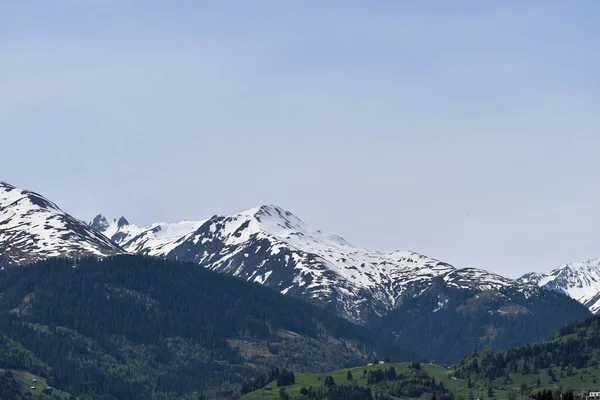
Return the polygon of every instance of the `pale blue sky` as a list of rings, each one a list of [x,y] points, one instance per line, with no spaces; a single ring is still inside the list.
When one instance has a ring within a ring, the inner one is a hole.
[[[230,213],[265,203],[279,204],[315,227],[341,235],[356,245],[384,251],[412,249],[459,266],[471,265],[514,276],[530,270],[546,271],[562,263],[600,256],[600,1],[245,1],[5,0],[0,1],[0,180],[43,193],[77,217],[90,218],[97,213],[126,217],[139,224],[204,218],[217,213]]]

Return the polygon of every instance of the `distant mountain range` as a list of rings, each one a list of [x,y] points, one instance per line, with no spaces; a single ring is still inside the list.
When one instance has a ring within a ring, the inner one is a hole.
[[[554,279],[533,275],[514,280],[476,268],[457,268],[447,263],[410,251],[382,253],[353,246],[339,236],[324,233],[308,226],[292,213],[274,205],[265,205],[232,215],[214,216],[206,220],[160,223],[142,227],[129,223],[125,217],[110,220],[100,214],[87,224],[74,218],[40,195],[2,183],[0,187],[0,262],[4,265],[21,265],[57,255],[80,256],[87,255],[98,256],[131,253],[196,263],[206,268],[267,286],[281,293],[302,299],[359,324],[377,326],[398,338],[402,336],[421,342],[422,354],[436,356],[449,341],[439,337],[442,329],[456,328],[462,344],[454,348],[456,355],[446,359],[459,357],[462,351],[490,344],[515,345],[543,339],[563,324],[590,315],[587,309],[558,292],[574,296],[573,285],[589,285],[595,281],[590,275],[585,279]],[[422,322],[415,324],[406,319],[407,314]],[[589,303],[588,297],[575,300]],[[572,270],[582,269],[573,265]]]

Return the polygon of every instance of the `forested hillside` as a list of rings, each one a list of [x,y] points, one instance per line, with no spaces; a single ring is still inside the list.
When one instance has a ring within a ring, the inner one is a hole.
[[[571,324],[560,329],[549,339],[540,343],[512,348],[506,351],[489,349],[479,352],[475,352],[458,363],[454,372],[454,376],[467,382],[468,387],[483,386],[492,388],[517,386],[522,393],[537,393],[538,397],[552,398],[553,394],[552,390],[572,390],[585,391],[598,389],[600,353],[600,317],[593,317],[582,321]],[[542,393],[541,388],[547,391]]]
[[[410,342],[415,351],[429,359],[452,365],[476,349],[482,350],[487,347],[503,349],[544,340],[565,324],[590,317],[590,313],[584,306],[575,302],[563,294],[548,290],[538,291],[535,297],[511,287],[499,288],[495,290],[480,291],[448,287],[442,283],[435,285],[417,298],[407,297],[399,307],[375,323],[373,327],[382,333],[395,336],[399,342]]]
[[[25,268],[6,269],[0,272],[0,328],[6,335],[0,343],[9,350],[0,359],[4,367],[28,369],[48,378],[52,385],[75,394],[92,391],[120,399],[167,399],[195,392],[201,394],[217,387],[223,393],[236,391],[239,383],[274,365],[287,365],[295,370],[328,370],[360,363],[377,353],[407,358],[414,357],[395,348],[377,345],[387,341],[379,340],[366,330],[299,300],[281,295],[270,289],[209,271],[194,265],[138,256],[118,256],[99,260],[90,258],[77,261],[53,259]]]

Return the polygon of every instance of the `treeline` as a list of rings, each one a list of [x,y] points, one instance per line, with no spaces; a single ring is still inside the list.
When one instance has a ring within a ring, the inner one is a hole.
[[[295,383],[295,376],[293,371],[283,367],[282,368],[274,367],[261,374],[260,374],[253,379],[241,385],[240,394],[243,395],[265,387],[271,382],[275,381],[278,387],[291,385]]]
[[[16,380],[11,372],[7,371],[8,372],[0,373],[0,400],[27,400],[19,384]]]
[[[337,385],[328,385],[321,389],[315,389],[311,387],[307,388],[301,388],[300,395],[294,396],[293,400],[318,400],[322,399],[341,400],[382,400],[387,398],[386,396],[378,395],[373,396],[370,388],[360,387],[356,385]],[[280,395],[280,400],[288,400],[291,398],[285,394],[284,390]]]
[[[325,376],[323,379],[323,383],[320,388],[306,387],[302,387],[299,395],[293,397],[293,399],[287,394],[284,388],[280,389],[280,400],[318,400],[322,399],[341,400],[379,400],[388,399],[388,396],[385,396],[380,393],[374,396],[370,387],[360,387],[357,383],[337,385],[332,376]]]
[[[573,391],[569,390],[564,391],[560,388],[553,391],[545,389],[532,393],[531,396],[534,400],[574,400],[574,396]]]
[[[300,395],[294,398],[298,400],[303,400],[329,398],[334,399],[354,399],[358,400],[377,399],[390,399],[394,397],[422,398],[425,394],[435,400],[453,400],[453,395],[445,387],[442,382],[436,382],[435,378],[418,369],[414,368],[409,375],[397,374],[394,367],[387,369],[364,371],[363,376],[367,381],[367,387],[358,386],[358,382],[354,381],[337,384],[331,376],[323,376],[323,384],[320,388],[304,387],[300,390]],[[280,400],[289,400],[283,389],[280,393]]]
[[[439,382],[433,377],[422,371],[419,364],[413,363],[411,373],[407,375],[401,374],[397,374],[393,365],[390,369],[373,370],[366,372],[367,384],[373,386],[379,391],[384,391],[389,395],[396,397],[407,397],[416,398],[420,397],[425,393],[431,394],[438,399],[450,399],[451,395],[446,388],[443,382]]]
[[[536,344],[517,347],[504,351],[494,351],[487,349],[481,352],[476,351],[458,363],[455,372],[455,376],[460,379],[492,381],[503,376],[510,379],[510,373],[537,374],[540,369],[549,369],[550,380],[555,381],[557,377],[553,377],[552,367],[560,367],[568,372],[574,368],[579,369],[586,367],[596,367],[599,361],[600,345],[600,317],[593,317],[586,320],[562,328],[555,333],[550,340]]]
[[[79,260],[75,269],[71,260],[53,259],[28,267],[7,269],[0,272],[0,329],[6,336],[0,336],[0,349],[8,349],[0,358],[4,366],[30,370],[48,378],[50,384],[75,394],[90,392],[103,395],[107,399],[159,400],[177,398],[191,394],[198,397],[212,396],[216,386],[221,397],[238,396],[240,383],[252,377],[269,362],[306,370],[331,370],[363,362],[377,350],[377,338],[366,330],[302,301],[282,295],[268,288],[209,271],[195,265],[139,256],[119,256],[110,258]],[[269,357],[245,356],[230,340],[269,343]],[[394,354],[395,349],[387,347],[381,353]],[[294,332],[288,338],[278,332]],[[356,348],[363,350],[365,355],[356,352]]]

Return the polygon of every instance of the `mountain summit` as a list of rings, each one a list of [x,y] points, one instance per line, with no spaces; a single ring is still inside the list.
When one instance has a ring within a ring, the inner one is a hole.
[[[600,311],[600,259],[596,258],[580,262],[565,264],[553,270],[549,274],[533,273],[525,274],[520,279],[521,282],[533,284],[543,287],[562,292],[583,304],[596,314]]]
[[[103,256],[124,253],[120,247],[104,236],[81,221],[64,212],[54,203],[39,194],[26,190],[19,189],[5,182],[0,182],[0,265],[22,265],[55,256],[68,256],[72,257],[89,256]]]

